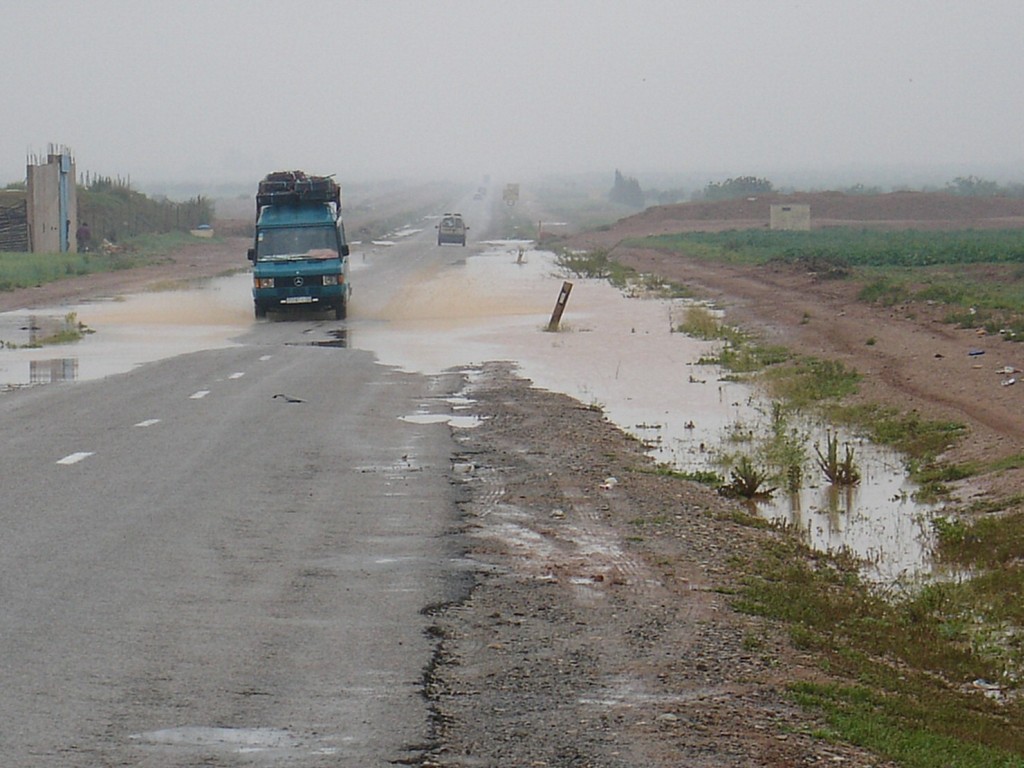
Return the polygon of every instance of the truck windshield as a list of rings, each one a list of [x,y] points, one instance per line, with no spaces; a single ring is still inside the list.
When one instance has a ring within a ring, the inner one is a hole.
[[[338,255],[336,234],[334,228],[307,227],[303,228],[280,228],[260,230],[257,241],[257,259],[262,261],[271,260],[306,259],[337,259]]]

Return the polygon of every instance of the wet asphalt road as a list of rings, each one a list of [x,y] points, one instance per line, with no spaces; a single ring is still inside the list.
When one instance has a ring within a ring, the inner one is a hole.
[[[368,352],[319,345],[344,323],[306,320],[256,324],[235,347],[180,356],[101,380],[32,388],[0,395],[2,490],[0,501],[0,751],[3,766],[220,765],[384,766],[415,758],[429,739],[429,711],[419,690],[433,648],[428,607],[458,598],[468,576],[453,531],[456,511],[448,478],[453,447],[447,426],[401,421],[416,411],[448,412],[443,398],[457,387],[449,377],[415,377],[375,364]]]

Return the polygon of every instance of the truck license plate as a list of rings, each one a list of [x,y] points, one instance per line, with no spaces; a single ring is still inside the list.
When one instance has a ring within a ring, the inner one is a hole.
[[[312,303],[313,298],[309,296],[298,296],[296,297],[290,297],[283,299],[281,303],[286,304],[295,304]]]

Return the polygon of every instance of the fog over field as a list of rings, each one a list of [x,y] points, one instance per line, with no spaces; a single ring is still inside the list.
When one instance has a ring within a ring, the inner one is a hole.
[[[1024,175],[1020,74],[1024,69],[1024,15],[1019,0],[841,0],[770,3],[759,0],[515,0],[358,1],[176,0],[13,0],[5,5],[0,40],[6,64],[0,76],[0,185],[23,179],[26,158],[57,144],[71,148],[79,171],[127,177],[142,188],[162,183],[247,184],[272,169],[301,168],[354,180],[431,177],[473,181],[486,174],[498,179],[620,170],[641,179],[677,174],[710,180],[742,175],[765,176],[780,184],[840,179],[850,182],[944,181],[965,174],[1018,183]]]

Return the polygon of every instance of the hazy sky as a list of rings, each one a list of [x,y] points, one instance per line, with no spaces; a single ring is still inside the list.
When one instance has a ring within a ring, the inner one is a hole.
[[[23,178],[26,156],[45,153],[50,143],[70,146],[80,171],[126,176],[142,186],[165,181],[249,182],[274,169],[297,168],[359,180],[429,175],[473,180],[486,173],[501,179],[547,173],[622,170],[629,175],[705,172],[710,180],[739,175],[769,176],[788,169],[819,171],[905,167],[941,167],[948,176],[971,174],[1024,182],[1024,3],[1020,0],[472,0],[278,0],[6,0],[0,30],[0,185]]]

